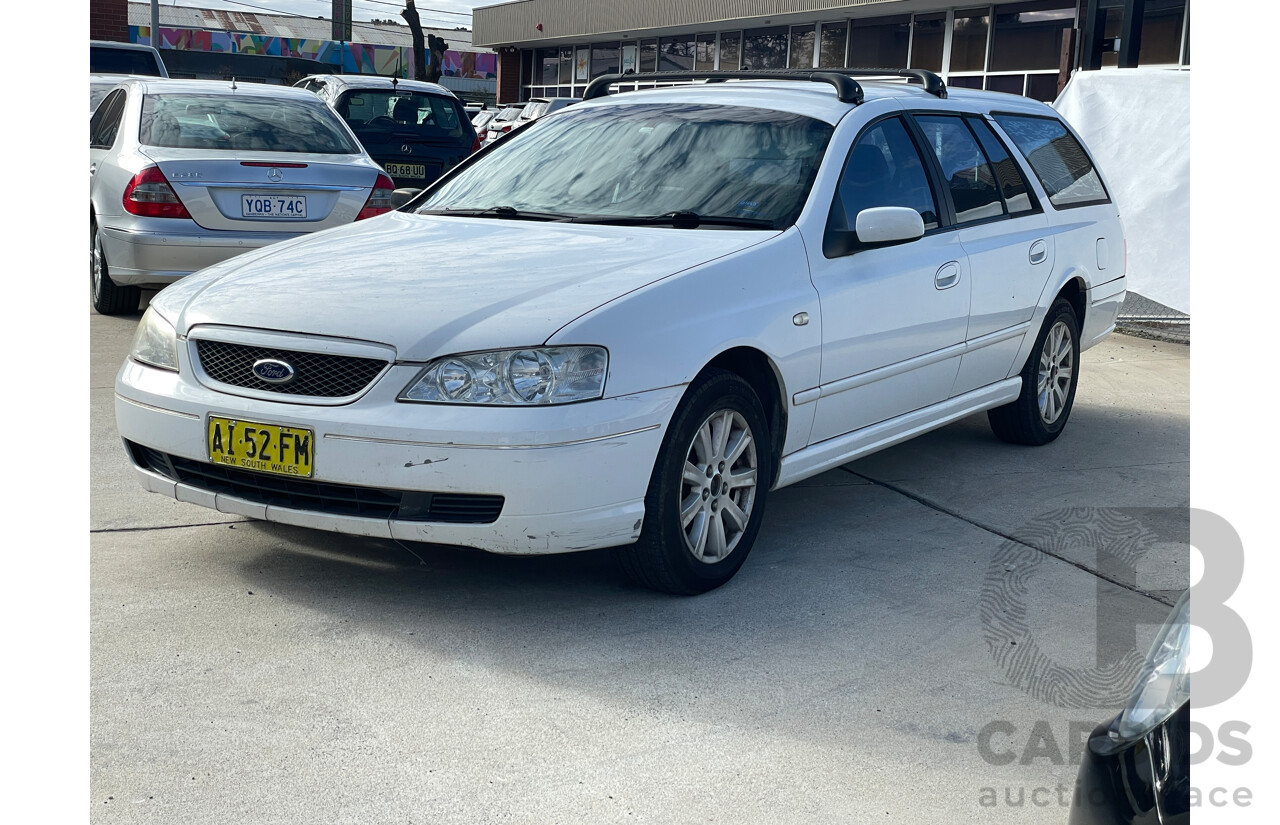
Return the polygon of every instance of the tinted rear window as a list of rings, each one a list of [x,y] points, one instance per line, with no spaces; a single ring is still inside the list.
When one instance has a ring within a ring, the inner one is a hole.
[[[1083,148],[1059,120],[1053,118],[999,114],[993,116],[1028,161],[1055,206],[1068,206],[1107,202],[1109,198],[1100,178]]]
[[[154,54],[144,50],[90,46],[90,73],[154,75],[160,77],[161,73]]]
[[[405,91],[388,90],[354,90],[343,95],[336,108],[358,134],[376,139],[389,139],[393,136],[409,136],[432,138],[473,139],[473,133],[460,105],[456,100],[439,95]]]
[[[360,151],[350,139],[333,112],[319,100],[290,100],[252,96],[193,94],[149,94],[144,99],[139,138],[141,144],[158,147],[227,150],[260,150],[297,153],[356,154]]]

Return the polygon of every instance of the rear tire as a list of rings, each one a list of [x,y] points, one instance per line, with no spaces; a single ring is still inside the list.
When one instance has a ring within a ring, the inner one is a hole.
[[[693,382],[674,415],[653,470],[645,500],[646,512],[639,542],[619,550],[620,563],[633,581],[649,588],[674,594],[691,595],[707,592],[728,582],[743,564],[755,541],[763,517],[767,489],[772,478],[771,441],[763,407],[752,387],[735,373],[712,369]]]
[[[1056,439],[1065,427],[1071,411],[1078,382],[1080,355],[1078,322],[1074,308],[1066,299],[1058,298],[1051,307],[1030,355],[1021,373],[1022,387],[1019,397],[1013,402],[988,411],[989,423],[996,436],[1005,442],[1035,446],[1044,445]]]
[[[136,312],[140,302],[141,292],[138,286],[119,286],[111,280],[100,231],[95,221],[91,219],[91,261],[90,268],[91,290],[91,304],[97,312],[104,315],[118,315]]]

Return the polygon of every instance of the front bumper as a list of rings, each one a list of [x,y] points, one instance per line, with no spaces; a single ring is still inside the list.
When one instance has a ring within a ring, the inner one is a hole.
[[[135,463],[135,470],[145,489],[223,512],[271,521],[345,533],[466,546],[504,554],[556,553],[624,545],[637,540],[644,515],[644,498],[663,434],[684,387],[674,387],[597,401],[541,408],[507,408],[399,403],[394,397],[418,372],[416,365],[393,366],[357,401],[342,406],[314,406],[248,398],[216,391],[198,383],[184,351],[181,375],[126,360],[117,377],[115,405],[118,430],[125,440],[173,456],[206,463],[206,422],[209,414],[256,422],[308,428],[314,432],[314,481],[385,490],[503,496],[502,511],[492,523],[443,523],[354,516],[296,508],[215,491],[179,481]]]
[[[261,232],[249,233],[220,231],[204,229],[190,220],[166,219],[151,219],[129,227],[103,226],[102,231],[103,245],[112,281],[119,285],[158,286],[168,284],[194,272],[242,253],[297,236],[304,233]]]

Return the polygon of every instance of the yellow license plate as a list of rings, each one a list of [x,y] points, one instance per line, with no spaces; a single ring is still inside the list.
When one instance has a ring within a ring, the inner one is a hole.
[[[281,426],[214,416],[209,416],[207,430],[207,445],[210,462],[272,474],[308,478],[313,474],[314,433],[309,429]]]

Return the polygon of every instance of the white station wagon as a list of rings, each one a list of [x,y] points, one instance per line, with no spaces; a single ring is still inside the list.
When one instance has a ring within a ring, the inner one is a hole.
[[[637,582],[689,595],[725,584],[741,566],[757,537],[769,492],[979,411],[987,411],[995,435],[1013,443],[1044,444],[1059,436],[1071,412],[1082,352],[1110,333],[1125,290],[1125,246],[1116,208],[1079,138],[1048,106],[1025,98],[945,87],[938,77],[915,70],[900,73],[921,82],[859,81],[850,72],[714,73],[608,76],[594,82],[580,103],[468,159],[397,212],[251,252],[183,279],[153,298],[116,382],[116,421],[145,488],[227,513],[345,533],[469,546],[507,555],[615,548]],[[717,81],[608,95],[610,83],[676,79]],[[523,249],[519,267],[506,266],[510,249]]]

